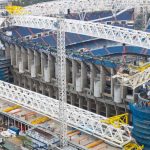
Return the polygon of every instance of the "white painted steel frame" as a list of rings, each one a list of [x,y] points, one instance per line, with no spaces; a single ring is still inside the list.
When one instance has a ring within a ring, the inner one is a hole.
[[[60,131],[61,146],[64,147],[67,145],[67,126],[66,119],[67,121],[66,114],[66,106],[67,102],[66,89],[66,59],[65,42],[65,33],[62,29],[64,25],[63,17],[62,19],[60,15],[59,22],[59,26],[57,32],[57,58],[56,56],[58,69],[57,71],[58,75],[58,83],[59,101],[59,118],[61,122]]]
[[[140,72],[132,76],[127,76],[129,77],[121,75],[117,75],[113,76],[113,78],[117,78],[118,80],[121,84],[123,86],[132,87],[130,88],[134,89],[149,81],[150,79],[150,66],[149,68],[145,70],[142,72]]]
[[[119,147],[121,147],[125,144],[131,141],[131,137],[127,134],[125,130],[117,129],[112,126],[113,125],[108,125],[99,121],[102,119],[107,119],[104,117],[99,115],[79,108],[68,104],[66,106],[66,122],[68,126],[71,126],[80,130],[87,133],[104,140],[109,143],[113,144]],[[35,111],[42,114],[47,116],[55,120],[60,121],[59,118],[59,101],[55,99],[36,93],[20,87],[1,81],[0,82],[0,98],[11,102],[22,106],[33,111]]]
[[[64,25],[62,30],[65,32],[68,32],[73,33],[86,35],[95,37],[109,40],[127,44],[145,48],[148,49],[150,48],[150,33],[137,30],[130,29],[119,27],[108,25],[103,24],[99,23],[95,23],[88,21],[84,21],[68,19],[64,19]],[[58,28],[58,19],[56,18],[49,17],[45,17],[26,15],[28,16],[14,16],[10,21],[11,25],[14,26],[20,26],[34,28],[42,29],[46,29],[57,30]]]
[[[29,11],[32,15],[44,16],[58,14],[61,12],[64,14],[67,14],[68,12],[68,8],[70,11],[70,13],[77,13],[87,12],[107,10],[111,10],[115,9],[116,11],[119,10],[125,9],[129,7],[132,8],[138,7],[142,7],[147,5],[150,4],[150,1],[148,0],[62,0],[60,1],[56,0],[58,1],[54,1],[48,2],[40,3],[25,7],[25,9]]]

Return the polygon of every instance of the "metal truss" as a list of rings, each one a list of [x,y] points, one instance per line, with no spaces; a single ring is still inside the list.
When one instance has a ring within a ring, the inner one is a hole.
[[[115,78],[119,79],[118,80],[121,84],[121,85],[125,86],[130,87],[133,89],[134,89],[149,81],[150,79],[150,66],[149,68],[144,70],[144,71],[138,73],[132,76],[124,76],[123,74],[119,74],[112,77]]]
[[[59,1],[56,1],[40,3],[26,7],[26,9],[30,14],[35,15],[49,16],[50,15],[60,14],[61,11],[63,14],[74,13],[90,12],[94,11],[109,10],[114,10],[115,8],[116,12],[118,10],[126,9],[127,7],[132,8],[138,7],[142,7],[146,5],[150,4],[150,1],[148,0],[147,1],[143,0],[87,0],[63,0]]]
[[[0,28],[6,20],[6,18],[0,18]]]
[[[66,59],[65,42],[65,33],[62,29],[64,24],[63,17],[62,19],[60,15],[59,22],[59,29],[57,31],[57,57],[58,75],[58,83],[59,99],[59,118],[61,122],[60,132],[61,146],[63,147],[67,145],[67,132],[66,115],[66,106],[67,102],[66,89]]]
[[[108,8],[104,7],[104,3],[103,1],[95,0],[64,0],[60,0],[62,1],[56,0],[58,1],[54,1],[48,2],[40,3],[26,7],[25,9],[31,13],[33,15],[40,15],[45,16],[54,15],[62,13],[65,14],[72,13],[89,12],[93,11],[104,10],[104,9],[109,10]]]
[[[145,48],[148,49],[150,48],[150,33],[145,32],[137,30],[130,29],[119,27],[108,25],[103,24],[99,23],[94,23],[89,21],[85,22],[86,21],[68,19],[64,19],[64,25],[62,29],[64,32],[68,32],[73,33],[86,35],[95,37],[109,40],[127,44]],[[14,16],[10,21],[9,19],[9,24],[11,24],[11,26],[20,26],[33,28],[44,29],[58,30],[59,23],[57,18],[47,17],[33,16],[27,15],[25,16]]]
[[[131,141],[131,136],[127,133],[127,129],[131,128],[127,126],[125,126],[126,130],[120,129],[121,128],[116,128],[111,125],[105,124],[107,123],[102,123],[101,120],[108,119],[102,116],[82,109],[68,104],[66,104],[66,121],[67,125],[78,129],[82,131],[92,135],[118,147],[123,147],[123,146]],[[6,100],[16,104],[21,105],[21,106],[31,110],[42,114],[60,122],[62,122],[61,121],[59,117],[59,101],[55,99],[39,94],[23,88],[10,84],[6,82],[0,81],[0,97],[2,100]]]

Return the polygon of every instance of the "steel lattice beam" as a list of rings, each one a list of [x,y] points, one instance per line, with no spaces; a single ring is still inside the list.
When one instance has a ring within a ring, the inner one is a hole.
[[[149,68],[132,76],[127,76],[129,77],[121,75],[116,75],[112,78],[117,78],[121,84],[121,85],[125,86],[130,87],[133,89],[134,89],[149,81],[150,79],[150,66]]]
[[[131,141],[131,138],[129,134],[128,134],[123,130],[119,128],[115,128],[111,125],[105,124],[106,123],[101,123],[100,120],[107,119],[104,117],[99,115],[79,108],[68,104],[66,106],[66,121],[67,125],[78,129],[82,131],[87,133],[104,140],[109,143],[113,144],[119,147],[121,147],[127,143]],[[49,97],[36,93],[20,87],[1,81],[0,82],[0,98],[22,106],[33,111],[40,113],[58,121],[60,121],[59,118],[59,101]]]
[[[131,8],[134,7],[142,7],[146,5],[150,4],[150,1],[148,0],[147,1],[143,0],[62,0],[60,1],[56,1],[40,3],[26,7],[26,10],[30,12],[30,14],[35,15],[40,15],[44,16],[58,14],[61,12],[63,12],[63,14],[67,14],[68,12],[68,8],[70,11],[70,13],[75,13],[88,12],[106,10],[111,10],[115,9],[116,10],[120,10],[125,9],[129,7]]]
[[[59,27],[57,31],[57,58],[58,74],[58,83],[59,99],[59,119],[61,120],[60,135],[61,143],[62,147],[66,146],[67,144],[67,128],[66,119],[67,121],[66,114],[66,106],[67,102],[66,89],[66,59],[65,42],[65,33],[62,29],[64,25],[63,17],[62,19],[60,16],[59,21]]]
[[[62,30],[65,32],[69,32],[73,33],[86,35],[109,40],[127,44],[145,48],[148,49],[150,48],[150,33],[145,32],[136,30],[119,27],[109,25],[105,25],[100,23],[95,23],[88,21],[87,22],[83,21],[67,19],[64,19],[64,25]],[[12,26],[19,26],[35,28],[42,29],[46,29],[57,30],[58,28],[58,22],[57,18],[45,17],[36,16],[32,16],[28,15],[30,16],[16,16],[12,18],[9,22]]]

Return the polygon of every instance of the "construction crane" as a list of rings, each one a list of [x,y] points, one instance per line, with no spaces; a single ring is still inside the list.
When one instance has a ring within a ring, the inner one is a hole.
[[[133,75],[126,74],[120,73],[119,72],[115,75],[112,77],[115,78],[120,82],[118,83],[122,83],[120,84],[124,86],[131,87],[133,89],[135,89],[145,83],[149,81],[150,79],[150,67],[146,67],[144,65],[142,69],[142,67],[138,68],[138,70],[143,70],[139,72],[138,72]]]
[[[146,0],[60,0],[62,1],[57,0],[57,1],[48,2],[40,3],[25,7],[25,9],[31,13],[31,14],[39,16],[39,15],[46,16],[59,14],[61,12],[65,13],[63,14],[73,13],[77,13],[88,12],[106,10],[114,10],[115,8],[115,11],[122,10],[128,8],[142,7],[146,6],[150,4],[150,1],[148,0],[144,1]]]
[[[150,47],[150,44],[149,33],[128,29],[123,28],[119,27],[115,27],[98,23],[87,22],[68,19],[64,19],[48,17],[41,17],[41,15],[47,15],[49,14],[44,14],[36,8],[31,10],[38,10],[38,12],[40,12],[39,16],[33,16],[26,14],[21,15],[15,14],[13,10],[10,17],[6,18],[7,22],[4,22],[5,26],[9,25],[10,26],[21,26],[33,28],[44,29],[49,29],[58,31],[57,38],[58,44],[57,42],[58,52],[58,60],[60,64],[60,69],[59,67],[60,74],[58,78],[59,90],[59,97],[60,101],[59,106],[59,118],[57,115],[53,117],[61,122],[63,126],[62,129],[62,146],[65,146],[66,144],[65,134],[67,133],[66,130],[66,123],[64,123],[65,118],[63,117],[67,116],[69,116],[65,114],[68,105],[66,103],[66,87],[65,70],[66,72],[65,63],[65,32],[68,32],[80,34],[106,39],[137,46],[148,48]],[[127,143],[130,141],[130,137],[128,137],[128,140],[124,141],[124,137],[124,135],[126,140],[126,136],[123,131],[120,131],[123,133],[123,137],[119,137],[121,136],[117,134],[120,133],[119,129],[112,128],[110,132],[114,132],[115,130],[115,137],[111,138],[114,133],[107,135],[107,138],[105,137],[100,136],[100,138],[104,139],[104,140],[114,144],[114,145],[121,146],[120,143],[123,144]],[[75,125],[76,123],[76,128],[82,128],[75,118],[72,118],[72,114],[68,120],[72,120]],[[97,127],[97,131],[96,130],[96,129],[92,132],[96,132],[100,131],[103,136],[104,132],[103,129],[99,129],[99,127]],[[95,123],[98,124],[96,121],[94,124],[88,124],[89,126],[87,128],[91,127],[92,129]],[[104,123],[105,127],[106,126],[105,130],[109,128],[109,126],[108,125]],[[42,9],[47,11],[46,7],[43,6]],[[30,11],[29,11],[32,15],[37,15]],[[4,97],[4,92],[0,96]],[[46,113],[47,109],[47,107],[45,111],[44,109],[44,114]],[[78,118],[81,124],[82,120]],[[25,100],[23,99],[24,101],[23,105],[24,104],[26,104]],[[10,100],[14,101],[14,97]],[[40,107],[44,107],[42,103]],[[55,14],[60,14],[60,11]],[[103,123],[100,123],[101,128]],[[45,104],[49,106],[49,105],[50,104],[46,103]],[[29,105],[25,107],[32,107]],[[62,116],[60,118],[60,114],[64,115]],[[54,109],[58,110],[58,107]],[[41,112],[41,109],[37,110]],[[117,140],[119,143],[115,143]],[[5,97],[6,98],[10,99],[9,97]],[[68,6],[69,4],[70,6],[70,0],[69,2]],[[63,7],[61,5],[61,8],[65,8]],[[84,7],[86,6],[82,4]],[[4,84],[1,88],[3,88]],[[15,94],[19,96],[17,93]],[[17,104],[19,101],[18,102],[15,101]],[[22,105],[22,101],[20,104]],[[86,130],[88,129],[84,129],[84,131]],[[84,120],[88,121],[87,119]],[[37,101],[37,99],[34,100]],[[89,112],[86,113],[89,114]],[[11,89],[6,89],[9,90]]]
[[[27,12],[26,9],[20,6],[16,6],[8,5],[7,7],[6,5],[6,9],[9,14],[16,15],[22,15],[29,14],[28,10]]]
[[[123,114],[115,116],[108,118],[105,120],[101,120],[101,122],[102,122],[113,125],[115,128],[121,128],[121,126],[128,125],[128,113],[124,114]]]
[[[110,124],[102,122],[100,121],[102,120],[106,120],[107,118],[103,116],[82,109],[69,104],[66,104],[66,124],[69,126],[96,137],[105,141],[115,146],[122,148],[128,143],[132,141],[131,135],[126,132],[131,130],[131,127],[128,125],[123,125],[127,128],[125,130],[121,128],[116,128]],[[37,112],[54,120],[61,122],[59,115],[60,110],[59,109],[59,101],[55,99],[39,94],[12,84],[6,82],[0,81],[0,99],[5,100],[20,106],[27,108],[32,111]]]
[[[144,148],[144,146],[140,146],[137,144],[133,142],[131,142],[129,143],[124,146],[124,150],[143,150]]]
[[[132,69],[138,71],[136,72],[141,72],[145,70],[150,67],[150,62],[148,62],[139,66],[129,65],[129,69]]]

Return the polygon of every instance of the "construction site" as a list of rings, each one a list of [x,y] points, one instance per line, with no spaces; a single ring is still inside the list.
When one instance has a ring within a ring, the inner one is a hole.
[[[57,0],[32,4],[26,6],[16,5],[10,0],[0,0],[0,150],[104,150],[150,150],[150,46],[150,0]]]

